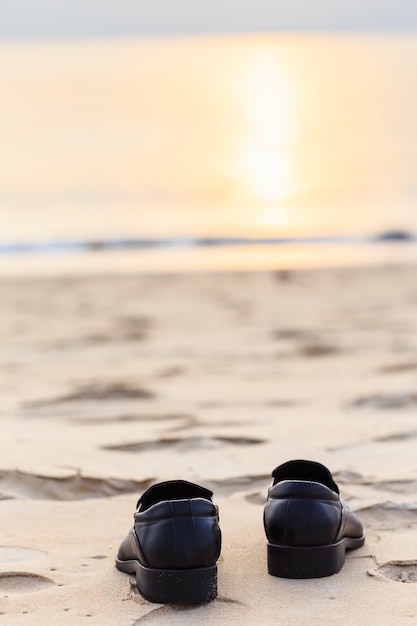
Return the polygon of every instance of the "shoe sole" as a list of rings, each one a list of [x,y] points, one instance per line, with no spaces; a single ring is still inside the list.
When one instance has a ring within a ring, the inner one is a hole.
[[[144,567],[139,561],[133,560],[123,561],[116,558],[116,566],[120,571],[130,574],[136,574],[137,587],[140,593],[146,600],[156,603],[204,603],[214,600],[217,596],[217,565],[204,568],[196,568],[184,570],[176,570],[170,569],[164,570]]]
[[[268,570],[269,574],[277,577],[298,579],[326,577],[334,574],[340,571],[344,564],[346,550],[352,550],[361,547],[364,543],[365,537],[359,538],[344,538],[339,543],[322,546],[304,547],[298,547],[277,545],[268,543],[267,551],[268,561]]]

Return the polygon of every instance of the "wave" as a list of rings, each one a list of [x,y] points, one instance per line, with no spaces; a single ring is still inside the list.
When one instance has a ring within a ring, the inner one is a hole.
[[[390,230],[378,234],[370,235],[278,237],[205,236],[201,237],[133,238],[74,239],[40,240],[20,242],[0,242],[0,254],[13,254],[97,252],[101,251],[167,248],[183,248],[254,246],[264,245],[269,246],[293,244],[365,244],[391,242],[398,243],[416,243],[417,235],[409,231],[397,230]]]

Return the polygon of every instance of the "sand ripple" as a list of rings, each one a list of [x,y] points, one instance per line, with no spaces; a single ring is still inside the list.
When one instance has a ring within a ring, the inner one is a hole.
[[[108,497],[128,493],[137,493],[147,488],[151,484],[152,478],[142,481],[126,480],[115,478],[99,478],[82,476],[79,472],[71,476],[59,477],[53,477],[27,473],[16,470],[11,471],[0,471],[0,493],[7,498],[21,499],[74,500]]]
[[[13,594],[32,593],[30,592],[41,590],[49,586],[54,585],[54,582],[50,579],[37,574],[25,572],[0,572],[0,581],[1,591],[9,595]]]

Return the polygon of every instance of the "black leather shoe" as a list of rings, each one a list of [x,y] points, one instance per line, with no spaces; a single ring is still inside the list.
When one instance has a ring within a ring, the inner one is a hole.
[[[144,598],[152,602],[163,603],[198,603],[213,600],[217,595],[217,562],[221,547],[221,534],[219,526],[218,508],[212,501],[212,492],[198,485],[182,480],[173,480],[152,485],[139,499],[134,517],[134,527],[121,544],[116,561],[116,567],[123,572],[136,574],[137,586],[139,591]]]
[[[268,498],[264,512],[264,524],[268,542],[268,570],[271,575],[286,578],[308,578],[328,576],[338,572],[345,562],[345,551],[358,548],[364,544],[365,539],[361,522],[350,510],[339,496],[339,490],[329,470],[318,462],[301,460],[293,460],[278,467],[272,472],[273,481],[268,493]]]

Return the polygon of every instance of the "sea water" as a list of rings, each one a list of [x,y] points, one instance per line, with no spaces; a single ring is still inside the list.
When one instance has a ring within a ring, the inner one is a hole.
[[[260,34],[171,38],[30,42],[5,42],[0,44],[0,271],[7,273],[17,266],[45,271],[58,267],[73,271],[87,267],[99,271],[292,267],[415,260],[417,256],[417,72],[417,34],[387,35]]]

